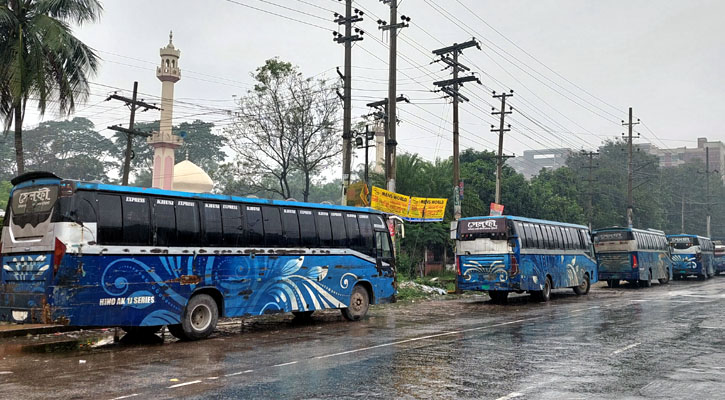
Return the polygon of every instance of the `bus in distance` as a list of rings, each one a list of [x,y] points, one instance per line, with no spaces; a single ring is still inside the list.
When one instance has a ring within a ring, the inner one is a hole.
[[[702,280],[708,279],[716,274],[715,257],[714,253],[715,247],[710,239],[705,237],[687,234],[667,235],[671,248],[674,279],[680,280],[685,279],[689,276],[695,276]]]
[[[643,287],[649,287],[655,278],[661,284],[667,284],[672,277],[672,267],[667,240],[664,232],[652,229],[646,230],[622,227],[613,227],[594,230],[593,234],[594,246],[601,280],[606,280],[608,287],[618,287],[621,279]]]
[[[307,316],[316,310],[338,308],[348,320],[361,319],[370,305],[395,301],[395,271],[390,234],[383,214],[373,209],[178,192],[63,180],[50,173],[27,173],[14,179],[0,246],[2,273],[0,277],[0,321],[53,323],[89,327],[123,327],[125,331],[154,332],[166,325],[174,336],[187,341],[206,337],[214,330],[218,317],[233,317],[286,312]]]
[[[458,288],[462,290],[487,291],[493,302],[498,303],[505,302],[510,292],[529,292],[536,300],[549,301],[552,289],[571,287],[578,296],[588,294],[591,284],[598,282],[598,273],[588,230],[585,226],[513,216],[485,216],[464,218],[455,223],[451,233],[456,242],[456,260]]]

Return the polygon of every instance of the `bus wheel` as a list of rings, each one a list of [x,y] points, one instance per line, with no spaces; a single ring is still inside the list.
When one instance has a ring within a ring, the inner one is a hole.
[[[129,335],[136,336],[147,336],[152,335],[158,332],[163,326],[125,326],[120,328]]]
[[[662,284],[668,284],[669,282],[669,270],[667,270],[666,273],[666,277],[664,278],[658,279],[659,283]]]
[[[590,287],[590,279],[588,273],[585,273],[583,282],[578,286],[573,287],[573,290],[576,295],[585,295],[589,293]]]
[[[206,338],[212,333],[216,326],[218,318],[218,310],[216,302],[209,295],[203,294],[197,294],[190,299],[182,314],[181,324],[168,326],[170,333],[181,340],[196,340]]]
[[[551,284],[551,279],[547,276],[545,280],[544,286],[542,290],[540,291],[536,291],[532,292],[532,294],[536,300],[540,301],[541,302],[548,302],[550,299],[552,283]]]
[[[503,304],[507,302],[507,298],[510,292],[506,291],[488,291],[488,294],[494,304]]]
[[[342,314],[347,320],[354,321],[362,319],[367,313],[369,306],[369,295],[366,289],[361,285],[356,285],[353,290],[350,299],[349,307],[341,309]]]
[[[292,313],[296,319],[307,319],[311,318],[311,317],[314,312],[314,310],[310,310],[308,311],[292,311]]]
[[[643,288],[651,287],[652,281],[652,275],[651,270],[648,274],[648,279],[646,280],[640,280],[639,282],[639,286]]]

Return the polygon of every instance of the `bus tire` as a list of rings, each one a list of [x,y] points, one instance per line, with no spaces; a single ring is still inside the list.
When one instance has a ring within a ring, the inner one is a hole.
[[[644,280],[639,280],[639,286],[642,288],[646,288],[651,287],[652,281],[652,274],[650,270],[648,273],[648,279]]]
[[[550,277],[547,276],[545,280],[544,286],[541,291],[532,291],[532,295],[537,301],[542,302],[547,302],[550,300],[552,285]]]
[[[509,291],[488,291],[488,294],[494,304],[504,304],[508,301],[507,300],[509,294]]]
[[[585,272],[583,282],[578,286],[573,287],[573,289],[574,293],[578,296],[582,295],[586,295],[589,293],[590,289],[590,281],[589,274]]]
[[[211,296],[204,294],[197,294],[191,298],[186,306],[182,315],[181,324],[173,325],[169,325],[168,327],[171,334],[181,340],[199,340],[207,337],[215,330],[218,319],[218,308],[216,303]]]
[[[311,317],[314,312],[314,310],[310,310],[306,311],[292,311],[292,315],[293,314],[295,319],[307,319],[311,318]]]
[[[669,270],[666,270],[666,276],[667,277],[658,279],[659,283],[662,284],[668,284],[670,279],[669,276]]]
[[[350,298],[349,307],[341,309],[342,314],[344,318],[350,321],[356,321],[362,319],[367,313],[369,306],[369,294],[366,288],[361,285],[356,285],[351,293]]]

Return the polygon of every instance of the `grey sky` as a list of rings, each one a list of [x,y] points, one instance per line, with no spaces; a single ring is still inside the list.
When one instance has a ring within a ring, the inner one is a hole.
[[[624,130],[620,125],[630,105],[645,124],[636,127],[644,139],[660,146],[695,146],[697,136],[706,136],[711,140],[725,140],[722,122],[725,109],[725,53],[723,49],[725,2],[716,0],[615,0],[601,1],[567,0],[489,1],[461,0],[402,0],[398,13],[412,17],[411,26],[403,30],[399,44],[399,92],[408,96],[417,105],[400,105],[399,150],[419,153],[426,159],[451,156],[451,107],[432,92],[432,81],[448,77],[439,64],[429,65],[433,58],[431,50],[475,37],[483,41],[483,50],[468,49],[462,61],[480,75],[483,85],[467,84],[463,91],[472,101],[461,106],[461,146],[493,151],[497,136],[489,131],[492,118],[490,89],[516,91],[511,103],[516,109],[510,120],[514,130],[506,137],[505,151],[519,154],[526,148],[558,147],[595,148],[603,139],[617,137]],[[343,12],[343,4],[336,0],[234,0],[239,2],[329,28],[324,30],[244,7],[226,0],[118,0],[104,2],[105,10],[101,22],[76,29],[79,36],[98,51],[104,61],[94,83],[130,89],[135,79],[148,102],[160,96],[160,84],[154,74],[159,48],[167,43],[169,29],[174,30],[174,43],[181,51],[182,80],[176,84],[176,100],[175,122],[198,118],[224,125],[230,118],[218,109],[233,109],[232,95],[243,95],[252,81],[248,74],[267,59],[276,56],[299,65],[304,74],[336,78],[334,68],[343,62],[343,47],[332,41],[332,10]],[[378,17],[387,19],[388,9],[379,0],[356,1],[367,13],[360,27],[366,31],[365,40],[353,48],[355,118],[368,112],[364,104],[387,96],[387,38],[376,29]],[[99,128],[128,121],[127,111],[119,104],[100,102],[113,89],[93,84],[89,103],[80,106],[78,115],[91,117]],[[602,103],[542,66],[484,24],[479,17],[562,76],[608,104]],[[324,18],[316,18],[273,6],[272,2]],[[141,113],[139,120],[158,119],[158,112]],[[440,13],[442,9],[459,19],[456,25]],[[38,122],[31,110],[27,122]],[[476,13],[467,12],[460,3]]]

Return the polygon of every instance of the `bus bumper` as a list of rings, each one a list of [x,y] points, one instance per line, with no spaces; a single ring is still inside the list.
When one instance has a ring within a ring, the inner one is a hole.
[[[517,282],[512,282],[508,281],[504,282],[498,282],[474,280],[466,280],[463,276],[458,276],[458,290],[483,291],[521,291],[521,285]]]
[[[616,280],[622,280],[631,281],[640,280],[640,274],[639,270],[635,270],[624,272],[610,272],[599,270],[598,277],[599,281]]]

